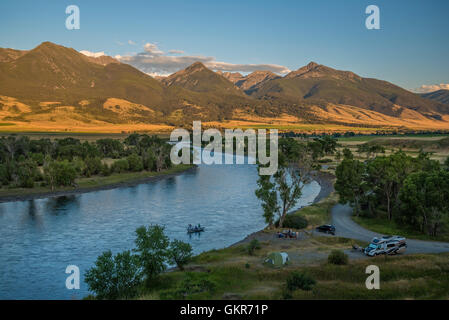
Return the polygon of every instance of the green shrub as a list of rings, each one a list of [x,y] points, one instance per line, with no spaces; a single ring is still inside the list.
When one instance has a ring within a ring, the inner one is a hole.
[[[131,171],[138,172],[142,171],[144,167],[142,159],[140,156],[134,153],[127,157],[127,159],[129,166],[129,170]]]
[[[285,228],[299,229],[303,229],[307,227],[308,223],[306,219],[299,213],[294,213],[292,214],[287,214],[284,221],[283,226]],[[279,222],[278,220],[275,225],[278,226]]]
[[[286,286],[287,290],[291,292],[296,290],[299,289],[307,291],[311,290],[312,288],[316,283],[316,282],[313,278],[306,274],[301,272],[293,271],[288,277],[286,281]]]
[[[111,170],[116,173],[121,173],[125,172],[129,170],[129,164],[127,159],[121,159],[114,162],[111,167]]]
[[[328,259],[328,263],[336,265],[346,265],[348,262],[348,255],[343,252],[344,251],[338,250],[334,250],[329,254]]]
[[[188,272],[185,277],[182,281],[177,288],[172,289],[164,290],[160,292],[160,298],[164,300],[167,299],[173,299],[177,300],[181,299],[185,299],[192,295],[207,292],[212,292],[215,290],[216,286],[215,282],[211,281],[208,274],[200,273],[192,273]]]
[[[168,256],[169,254],[169,260],[171,263],[175,263],[180,270],[184,270],[184,265],[188,263],[191,259],[193,255],[193,253],[191,245],[182,241],[175,239],[170,244],[169,251]]]
[[[67,160],[61,161],[52,161],[47,163],[44,167],[44,173],[45,179],[47,183],[53,190],[55,186],[70,186],[74,185],[77,174],[77,169],[72,163]]]
[[[87,270],[85,277],[85,281],[89,288],[89,290],[95,293],[98,299],[108,299],[133,298],[137,293],[137,289],[142,280],[142,276],[139,264],[139,260],[137,256],[132,254],[129,250],[116,254],[114,257],[109,249],[98,257],[95,263],[95,266]]]
[[[254,239],[248,244],[247,251],[249,255],[254,255],[255,251],[261,248],[259,241],[256,239]]]
[[[86,158],[84,162],[85,162],[84,175],[88,177],[92,176],[90,175],[95,175],[99,174],[102,170],[102,167],[103,165],[100,158],[99,157],[95,157],[93,158]]]
[[[106,163],[103,163],[101,169],[100,174],[104,176],[108,176],[110,175],[112,170],[111,169]]]
[[[41,153],[32,153],[31,155],[31,159],[37,163],[37,165],[42,166],[44,162],[44,155]]]

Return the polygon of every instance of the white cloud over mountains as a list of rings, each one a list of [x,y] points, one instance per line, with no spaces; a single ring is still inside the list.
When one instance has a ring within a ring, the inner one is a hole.
[[[85,55],[90,57],[94,57],[96,58],[101,56],[105,56],[106,55],[105,52],[91,52],[86,50],[83,50],[79,52]]]
[[[171,50],[166,53],[159,48],[157,44],[151,43],[146,43],[144,46],[144,51],[135,55],[123,56],[116,56],[117,59],[124,63],[127,63],[150,75],[166,75],[171,74],[187,67],[195,62],[201,62],[211,69],[216,70],[234,72],[251,72],[259,70],[269,71],[280,74],[285,74],[291,71],[283,66],[272,64],[236,64],[218,61],[216,61],[215,57],[196,55],[184,55],[184,51],[180,50]],[[176,54],[175,56],[169,54]]]
[[[437,91],[442,89],[449,90],[449,84],[436,84],[434,85],[422,85],[421,87],[414,89],[415,92],[420,93],[425,93]]]

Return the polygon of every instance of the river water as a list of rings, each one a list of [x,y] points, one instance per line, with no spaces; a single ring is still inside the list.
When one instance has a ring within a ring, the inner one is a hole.
[[[226,247],[242,239],[249,234],[262,229],[265,225],[260,204],[254,193],[257,179],[257,167],[253,165],[237,165],[201,165],[192,171],[172,177],[130,187],[98,191],[75,195],[6,203],[0,203],[0,299],[79,299],[89,294],[87,286],[82,280],[85,271],[93,265],[98,255],[109,249],[114,253],[134,247],[135,229],[142,225],[158,224],[166,226],[166,234],[172,239],[176,238],[190,243],[195,253]],[[67,276],[65,272],[67,265],[78,265],[81,273],[81,286],[79,290],[69,290],[64,286]],[[318,183],[313,182],[303,187],[303,195],[297,207],[310,204],[318,194],[320,189]],[[199,236],[189,236],[186,232],[186,227],[189,223],[205,225],[206,231]]]

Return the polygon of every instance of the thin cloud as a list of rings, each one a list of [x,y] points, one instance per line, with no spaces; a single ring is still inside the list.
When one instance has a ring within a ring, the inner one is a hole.
[[[434,84],[436,85],[422,85],[421,87],[414,89],[415,92],[420,93],[425,93],[437,91],[442,89],[449,90],[449,84],[438,84],[440,85]]]
[[[172,54],[183,54],[186,53],[182,50],[169,50],[169,53]]]
[[[218,61],[214,57],[197,55],[184,55],[184,52],[180,50],[171,50],[167,52],[170,54],[179,54],[176,56],[172,56],[168,55],[163,51],[154,43],[146,43],[144,46],[144,51],[135,55],[132,55],[117,57],[120,61],[131,65],[148,74],[155,75],[168,75],[183,69],[196,62],[201,62],[211,69],[216,71],[239,72],[247,73],[261,70],[275,72],[273,73],[284,74],[290,72],[290,70],[284,66],[273,64],[235,64],[226,62]]]
[[[131,45],[136,45],[136,43],[134,41],[130,40],[128,40],[128,44]]]

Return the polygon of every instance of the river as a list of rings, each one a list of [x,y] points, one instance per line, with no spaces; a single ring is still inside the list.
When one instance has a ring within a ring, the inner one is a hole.
[[[114,253],[134,247],[135,229],[142,225],[160,224],[166,226],[166,234],[172,239],[176,238],[190,243],[195,253],[226,247],[242,239],[249,234],[262,229],[265,225],[260,204],[254,193],[257,179],[257,167],[253,165],[202,165],[191,171],[172,177],[134,186],[92,192],[74,195],[24,201],[0,203],[0,299],[80,299],[88,294],[87,286],[82,280],[85,271],[93,265],[98,255],[110,248]],[[65,286],[67,265],[77,265],[81,272],[81,289],[68,291]],[[297,207],[310,204],[319,193],[319,183],[313,182],[303,187],[303,195]],[[206,231],[200,235],[189,236],[185,231],[188,223],[205,225]]]

